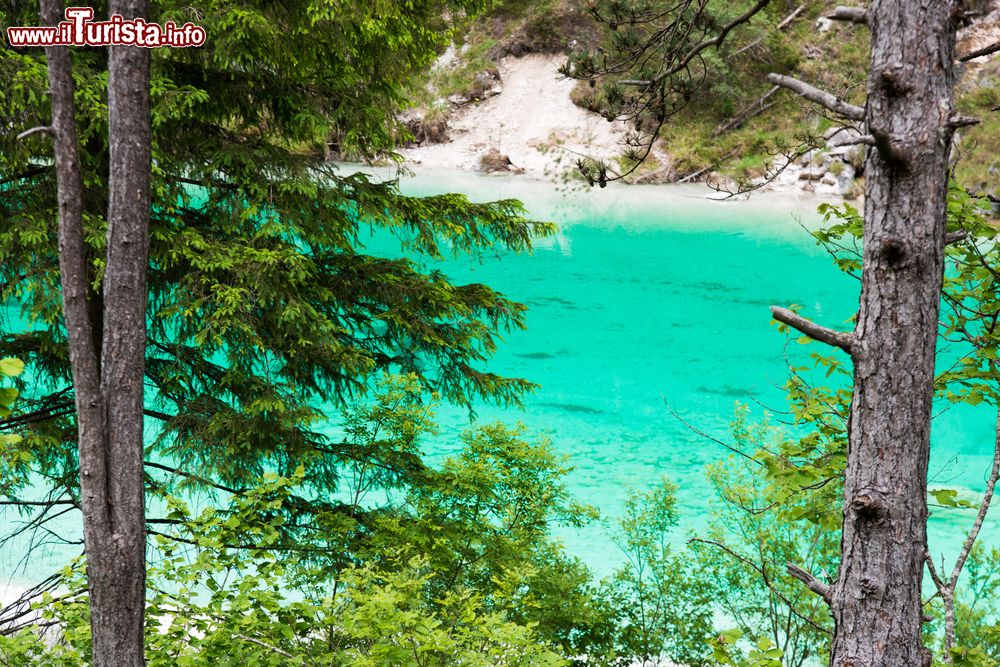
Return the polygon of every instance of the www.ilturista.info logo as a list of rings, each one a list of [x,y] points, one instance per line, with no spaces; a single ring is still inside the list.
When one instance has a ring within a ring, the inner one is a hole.
[[[178,28],[173,21],[161,25],[138,18],[126,20],[120,15],[112,15],[108,21],[93,22],[94,9],[90,7],[69,7],[65,9],[65,20],[54,27],[7,27],[8,42],[13,47],[86,46],[135,46],[148,48],[201,46],[205,43],[206,35],[205,29],[189,22]]]

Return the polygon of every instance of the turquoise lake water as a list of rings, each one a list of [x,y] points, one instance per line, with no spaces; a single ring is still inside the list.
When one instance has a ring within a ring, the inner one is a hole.
[[[523,421],[530,429],[546,433],[576,467],[569,484],[580,499],[595,505],[610,519],[619,513],[628,488],[649,488],[664,474],[677,484],[683,533],[705,525],[713,499],[704,465],[728,458],[730,452],[694,433],[670,413],[665,402],[692,426],[726,441],[736,403],[750,404],[755,417],[763,417],[762,404],[778,409],[785,408],[786,355],[803,362],[809,349],[829,353],[820,346],[790,345],[770,322],[769,305],[802,304],[807,315],[830,326],[841,326],[857,309],[859,282],[838,272],[827,254],[803,228],[818,225],[817,199],[770,193],[739,201],[710,201],[702,187],[639,186],[559,193],[545,185],[520,179],[425,173],[402,181],[404,191],[415,194],[461,191],[480,201],[515,196],[526,204],[533,217],[559,222],[561,234],[540,244],[532,255],[445,262],[443,268],[456,280],[481,281],[528,305],[527,330],[509,334],[489,369],[527,378],[541,385],[522,411],[480,407],[480,420]],[[995,411],[985,405],[981,409],[947,410],[934,421],[931,484],[962,488],[970,497],[984,488],[994,444]],[[559,533],[569,548],[604,575],[622,560],[601,526]],[[973,513],[933,510],[930,531],[932,553],[952,554]],[[468,424],[468,416],[458,409],[442,412],[445,442]],[[996,543],[998,521],[994,520],[983,530],[983,541]]]
[[[705,464],[729,458],[727,450],[697,435],[669,413],[666,403],[694,427],[726,441],[736,403],[750,403],[757,418],[764,414],[758,403],[783,409],[787,353],[801,362],[808,348],[791,343],[770,324],[769,305],[803,304],[805,314],[830,326],[841,326],[857,308],[858,282],[841,274],[801,226],[815,226],[817,200],[794,195],[756,195],[748,201],[710,202],[701,187],[641,186],[589,191],[559,191],[548,185],[516,178],[484,177],[446,172],[424,172],[401,183],[405,193],[465,192],[478,201],[512,197],[523,199],[533,217],[559,222],[561,233],[538,244],[534,254],[451,260],[437,264],[455,280],[483,282],[528,305],[527,330],[508,334],[488,370],[528,378],[541,386],[521,410],[479,406],[479,420],[521,421],[533,431],[547,434],[576,468],[568,480],[572,491],[612,520],[620,512],[627,488],[648,488],[665,474],[679,486],[680,533],[696,530],[710,520],[712,491],[705,477]],[[949,410],[936,419],[933,430],[932,483],[962,488],[971,495],[982,491],[992,451],[995,413],[986,405],[981,409]],[[560,530],[559,537],[599,575],[607,574],[622,561],[604,528],[597,524],[580,531]],[[973,513],[935,511],[930,527],[933,553],[952,553]],[[460,408],[439,410],[442,433],[427,453],[436,458],[458,450],[458,433],[469,426],[469,414]],[[0,556],[0,571],[15,581],[32,581],[36,573],[61,565],[66,554],[53,551],[48,562],[37,558],[27,571],[14,572],[17,553]],[[982,538],[995,544],[998,523],[990,520]]]

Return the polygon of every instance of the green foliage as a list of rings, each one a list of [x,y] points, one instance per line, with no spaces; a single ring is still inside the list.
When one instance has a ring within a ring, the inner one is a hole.
[[[485,611],[476,593],[464,588],[453,588],[439,596],[430,594],[431,583],[439,576],[423,558],[391,559],[383,570],[372,566],[352,567],[340,573],[335,590],[321,598],[300,597],[288,594],[287,572],[303,566],[294,556],[267,548],[281,539],[275,525],[258,517],[269,516],[287,500],[290,487],[302,483],[302,470],[291,478],[272,477],[239,499],[223,516],[211,509],[190,517],[180,501],[175,501],[174,519],[178,522],[170,537],[160,536],[156,542],[160,556],[149,572],[150,586],[147,616],[147,654],[150,667],[181,665],[343,665],[372,667],[450,665],[555,666],[565,664],[529,627],[514,624],[498,613]],[[85,596],[81,593],[68,602],[45,601],[45,617],[59,624],[61,640],[50,646],[29,631],[0,641],[0,652],[9,662],[28,657],[36,664],[83,664],[89,653],[89,630]],[[74,569],[63,583],[77,591],[84,586],[82,569]],[[258,547],[252,550],[229,548],[234,541],[252,539]]]
[[[443,14],[478,10],[475,1],[378,2],[340,6],[317,0],[282,3],[213,0],[193,9],[186,3],[154,2],[153,20],[196,21],[209,33],[205,48],[157,50],[152,57],[154,160],[146,375],[148,415],[155,438],[147,457],[181,472],[158,483],[242,488],[269,469],[286,474],[306,460],[313,470],[333,466],[326,452],[337,447],[321,432],[327,414],[368,391],[382,372],[414,373],[424,391],[470,407],[477,400],[516,404],[533,384],[486,371],[484,366],[504,332],[524,326],[524,307],[482,284],[456,284],[432,265],[449,255],[529,251],[534,238],[552,233],[553,225],[526,220],[519,202],[473,203],[460,194],[420,198],[401,196],[395,184],[344,173],[321,158],[331,137],[343,148],[372,159],[390,154],[405,82],[428,64],[450,35],[437,29]],[[71,384],[58,278],[54,177],[49,139],[39,136],[15,142],[17,131],[47,123],[47,79],[42,49],[0,50],[0,71],[10,83],[0,99],[0,189],[0,299],[22,305],[25,323],[0,336],[0,354],[23,357],[33,382],[20,384],[25,410],[33,415],[20,446],[33,463],[0,471],[5,488],[17,493],[34,473],[51,479],[60,492],[74,493],[77,474]],[[77,113],[85,187],[84,206],[92,305],[99,309],[107,191],[106,74],[102,50],[74,51]],[[37,24],[33,6],[0,2],[3,25]]]
[[[678,2],[666,8],[644,0],[609,0],[588,3],[587,8],[606,29],[601,44],[574,51],[564,72],[582,82],[576,97],[582,105],[608,118],[619,117],[634,127],[633,153],[644,156],[646,143],[658,136],[679,176],[714,167],[740,178],[763,176],[778,149],[792,152],[804,141],[812,141],[826,129],[823,117],[782,94],[763,97],[771,87],[765,78],[769,72],[789,72],[856,102],[867,61],[864,32],[838,26],[826,32],[817,32],[812,25],[827,8],[820,2],[806,2],[800,16],[783,30],[774,29],[789,13],[791,8],[773,2],[726,34],[721,44],[712,41],[722,32],[722,28],[752,8],[754,2]],[[756,107],[764,107],[759,119],[749,118],[733,129],[728,122]]]
[[[268,473],[251,488],[196,508],[178,495],[163,495],[163,519],[149,528],[154,539],[148,579],[147,654],[151,665],[239,664],[412,666],[437,665],[564,665],[566,657],[588,651],[594,627],[608,627],[582,565],[568,558],[548,534],[555,523],[579,524],[592,517],[592,511],[571,501],[563,481],[568,469],[545,441],[528,442],[522,430],[487,425],[465,434],[463,451],[433,467],[421,462],[419,442],[436,428],[429,405],[419,406],[420,384],[413,377],[389,379],[376,397],[349,410],[344,427],[365,453],[342,463],[343,486],[336,492],[348,505],[323,511],[313,497],[317,481],[306,463],[287,475]],[[41,611],[59,627],[58,640],[51,647],[30,631],[0,640],[0,656],[16,663],[17,656],[34,656],[40,664],[82,664],[88,659],[89,635],[82,564],[66,572],[62,586],[71,593],[41,602]]]
[[[736,623],[736,630],[749,641],[734,643],[727,651],[735,664],[766,664],[780,656],[785,667],[807,665],[824,654],[830,621],[827,604],[786,574],[785,563],[793,562],[812,572],[835,576],[840,531],[807,515],[815,501],[796,479],[784,474],[775,474],[761,463],[769,455],[773,464],[781,457],[773,453],[802,446],[784,430],[765,421],[752,425],[748,423],[749,411],[740,407],[733,424],[736,446],[752,455],[753,459],[741,458],[709,467],[709,477],[722,502],[713,512],[708,530],[694,542],[701,581],[716,588],[715,601],[729,623]]]
[[[735,646],[744,635],[738,628],[722,632],[710,641],[713,652],[713,658],[717,664],[728,665],[733,665],[737,667],[782,667],[783,652],[775,646],[770,639],[763,637],[754,642],[751,648],[745,657],[735,652]]]
[[[647,492],[631,492],[626,501],[624,513],[619,521],[615,540],[625,557],[625,564],[603,585],[606,602],[618,613],[615,622],[618,629],[613,654],[620,657],[614,664],[627,665],[638,659],[644,665],[658,665],[665,657],[678,664],[694,666],[709,664],[709,649],[705,641],[712,632],[713,596],[714,588],[698,578],[697,572],[702,565],[671,544],[677,522],[675,485],[665,479]]]
[[[12,408],[18,396],[18,392],[16,388],[8,387],[0,387],[0,418],[5,419],[11,416],[12,412]],[[0,359],[0,378],[11,378],[20,375],[24,369],[24,363],[17,359],[8,357]],[[20,437],[16,435],[6,434],[0,435],[0,444],[9,445],[20,443]]]

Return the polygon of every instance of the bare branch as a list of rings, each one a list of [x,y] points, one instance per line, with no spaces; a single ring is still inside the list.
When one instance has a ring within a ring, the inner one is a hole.
[[[821,596],[820,597],[830,605],[832,599],[830,586],[820,581],[810,573],[796,565],[792,563],[786,563],[786,568],[789,574],[805,584],[808,589]]]
[[[864,145],[875,146],[875,138],[870,135],[861,135],[859,136],[848,136],[830,142],[830,145],[834,147],[840,147],[856,145]]]
[[[927,567],[933,582],[941,595],[944,596],[947,590],[947,585],[941,578],[934,563],[929,552],[925,555]]]
[[[842,349],[850,355],[853,342],[853,334],[845,332],[840,332],[819,325],[785,308],[772,305],[771,312],[774,319],[795,329],[813,339]]]
[[[802,4],[795,10],[778,24],[777,29],[780,31],[784,30],[806,9],[806,5]]]
[[[55,129],[51,126],[38,126],[22,132],[16,136],[16,140],[23,140],[35,134],[44,133],[55,137]]]
[[[836,96],[790,76],[773,73],[769,73],[767,78],[772,83],[792,90],[808,100],[819,104],[830,111],[851,120],[862,121],[865,113],[863,108],[846,102]]]
[[[950,117],[948,123],[948,127],[952,129],[957,129],[976,125],[982,122],[978,119],[973,117],[957,114]]]
[[[798,610],[792,602],[773,585],[766,569],[760,565],[739,554],[720,542],[699,538],[691,538],[688,543],[699,543],[717,547],[735,560],[747,566],[757,572],[765,585],[789,610],[792,614],[824,634],[830,634],[829,630]]]
[[[293,655],[273,645],[258,639],[246,635],[238,634],[237,637],[251,643],[269,650],[279,655],[291,659],[295,658]]]
[[[700,430],[685,420],[672,408],[668,402],[664,398],[664,404],[669,413],[683,425],[697,435],[713,442],[751,462],[755,463],[760,466],[764,466],[764,463],[736,447],[725,442]]]
[[[759,45],[763,42],[763,38],[758,38],[733,52],[732,57],[738,56],[739,55]]]
[[[998,410],[996,429],[994,454],[992,468],[988,479],[984,496],[975,521],[964,543],[955,565],[948,583],[952,590],[954,590],[963,567],[977,539],[990,506],[994,493],[996,484],[1000,475],[1000,410]]]
[[[746,107],[726,123],[716,128],[716,135],[721,134],[738,128],[755,116],[772,107],[774,103],[765,104],[765,102],[781,89],[776,85],[771,88],[758,99]]]
[[[723,162],[739,152],[739,148],[735,148],[727,153],[718,160],[707,166],[691,173],[674,182],[680,184],[692,181],[713,170]]]
[[[958,230],[956,231],[947,233],[944,241],[946,246],[948,245],[960,242],[968,238],[968,233],[964,230]]]
[[[869,19],[866,8],[838,6],[830,13],[825,16],[832,20],[851,22],[861,24],[867,24]]]
[[[993,44],[970,52],[960,56],[958,59],[959,62],[965,62],[1000,51],[1000,42],[998,42]]]

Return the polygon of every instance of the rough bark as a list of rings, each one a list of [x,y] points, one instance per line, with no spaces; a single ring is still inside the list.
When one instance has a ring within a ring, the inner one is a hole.
[[[99,565],[95,568],[93,555],[88,557],[89,584],[94,607],[101,608],[100,618],[93,619],[95,666],[143,666],[143,615],[145,603],[145,527],[143,461],[143,409],[145,349],[151,158],[151,137],[149,95],[149,50],[137,47],[111,47],[109,58],[108,104],[110,157],[107,260],[103,283],[104,302],[101,391],[105,402],[107,481],[107,517],[110,530],[101,536]],[[148,17],[148,0],[112,0],[109,13],[132,17]],[[99,589],[101,598],[93,599]]]
[[[78,142],[75,126],[70,54],[65,47],[47,48],[57,176],[61,283],[77,409],[81,496],[93,643],[92,664],[96,667],[141,667],[143,663],[143,619],[145,603],[145,529],[143,467],[143,388],[150,165],[149,50],[133,47],[112,47],[109,60],[109,127],[110,165],[107,254],[102,299],[91,292],[82,221],[82,189]],[[147,15],[147,2],[111,2],[111,12],[131,17]],[[50,26],[62,19],[63,3],[58,0],[41,0],[42,21]]]
[[[952,1],[874,0],[866,14],[873,34],[865,123],[878,143],[867,157],[862,292],[857,326],[852,343],[855,388],[850,421],[840,576],[830,592],[835,629],[830,663],[838,667],[911,667],[929,663],[929,655],[921,646],[921,584],[926,548],[926,494],[933,373],[944,256],[948,161],[952,129],[949,124],[953,106],[955,30]]]

